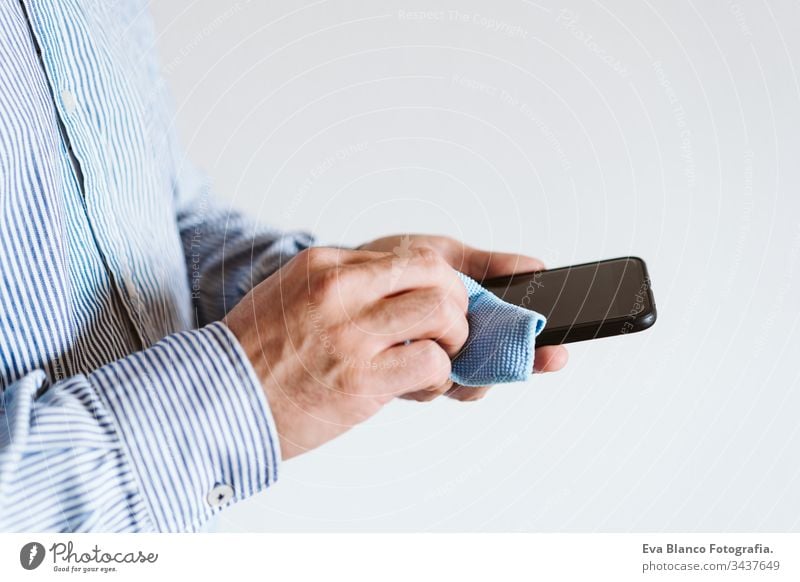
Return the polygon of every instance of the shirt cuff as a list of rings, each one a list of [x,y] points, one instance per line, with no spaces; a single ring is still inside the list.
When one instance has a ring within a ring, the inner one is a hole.
[[[215,322],[202,328],[170,335],[149,348],[98,369],[88,377],[114,418],[144,498],[150,509],[156,528],[161,531],[197,531],[208,519],[233,502],[242,500],[266,488],[276,480],[281,456],[277,432],[266,397],[253,369],[236,338],[222,322]]]
[[[306,231],[288,231],[283,233],[276,239],[270,239],[265,249],[260,252],[255,261],[248,262],[249,276],[242,278],[238,290],[241,298],[252,289],[271,275],[302,251],[316,245],[316,238]],[[252,248],[258,249],[260,244],[257,237],[252,244]]]

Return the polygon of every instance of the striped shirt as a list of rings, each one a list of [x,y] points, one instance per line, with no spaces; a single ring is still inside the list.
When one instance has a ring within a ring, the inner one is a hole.
[[[312,244],[309,234],[266,229],[216,205],[176,144],[172,113],[154,55],[154,37],[144,0],[1,0],[0,5],[0,391],[0,531],[194,531],[229,504],[263,490],[276,480],[280,454],[273,418],[253,369],[232,333],[218,320],[255,285],[275,270],[281,260]]]

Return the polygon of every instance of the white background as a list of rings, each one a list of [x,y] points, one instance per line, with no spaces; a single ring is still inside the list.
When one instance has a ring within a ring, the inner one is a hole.
[[[164,71],[176,97],[181,132],[192,159],[212,177],[217,195],[271,225],[311,229],[323,243],[354,244],[395,232],[444,232],[477,246],[535,254],[554,266],[630,254],[646,258],[660,315],[656,326],[643,334],[573,345],[568,369],[524,384],[501,386],[478,404],[395,402],[376,418],[322,449],[284,464],[278,485],[224,514],[218,528],[230,531],[512,531],[797,530],[800,519],[800,474],[798,289],[800,285],[800,46],[797,2],[530,2],[526,0],[398,2],[230,2],[153,2]]]

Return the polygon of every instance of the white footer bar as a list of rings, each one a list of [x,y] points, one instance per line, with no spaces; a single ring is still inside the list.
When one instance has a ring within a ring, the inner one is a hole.
[[[301,581],[322,580],[329,582],[434,580],[439,581],[548,581],[707,580],[800,581],[800,534],[752,534],[672,533],[668,534],[137,534],[0,534],[0,580],[146,580],[219,580],[225,582],[252,580]]]

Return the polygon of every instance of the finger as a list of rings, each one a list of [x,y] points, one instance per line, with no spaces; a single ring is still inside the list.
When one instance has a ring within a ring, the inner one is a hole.
[[[565,347],[558,345],[552,346],[543,346],[535,350],[534,367],[534,372],[538,373],[558,371],[564,367],[568,360],[568,352]]]
[[[445,394],[449,397],[462,402],[475,401],[482,399],[489,391],[492,386],[464,386],[454,383],[450,390]]]
[[[425,390],[411,392],[399,395],[400,398],[408,400],[413,400],[419,402],[428,402],[445,394],[448,393],[453,385],[453,381],[448,381],[434,388]]]
[[[448,262],[456,269],[479,281],[488,278],[497,277],[519,273],[543,270],[545,267],[543,262],[537,258],[519,254],[495,252],[477,249],[464,244],[458,243],[447,255]]]
[[[368,251],[355,251],[332,247],[312,247],[302,251],[293,257],[286,269],[280,269],[279,276],[281,281],[298,270],[302,273],[310,289],[314,282],[319,282],[331,287],[338,286],[341,279],[340,275],[346,267],[353,266],[367,262],[379,260],[391,256],[387,253]]]
[[[392,253],[379,253],[380,256],[372,260],[344,266],[339,277],[344,291],[349,291],[361,302],[397,294],[416,288],[438,286],[456,291],[463,289],[463,284],[456,273],[439,253],[428,247],[419,247],[405,250],[402,257]]]
[[[439,288],[429,288],[417,289],[382,299],[366,308],[355,321],[359,329],[382,339],[384,349],[407,340],[432,339],[441,345],[450,358],[455,357],[465,344],[469,334],[469,328],[466,316],[468,303],[465,287],[460,284],[460,289],[450,290]]]
[[[376,368],[376,394],[397,396],[418,391],[434,390],[450,382],[451,364],[449,356],[435,341],[426,339],[412,342],[411,344],[394,346],[375,356]]]
[[[354,250],[336,247],[326,247],[320,246],[306,249],[294,257],[298,260],[304,261],[309,270],[313,270],[340,265],[354,265],[391,256],[391,253],[362,250]]]
[[[317,298],[327,295],[332,295],[337,298],[343,308],[351,302],[344,299],[358,300],[360,296],[343,292],[343,286],[348,279],[348,269],[366,263],[384,260],[392,256],[388,253],[369,251],[355,251],[332,247],[313,247],[304,250],[296,255],[288,265],[280,270],[278,275],[281,286],[284,280],[290,281],[299,275],[305,282],[308,295]],[[295,289],[290,284],[289,289]]]

